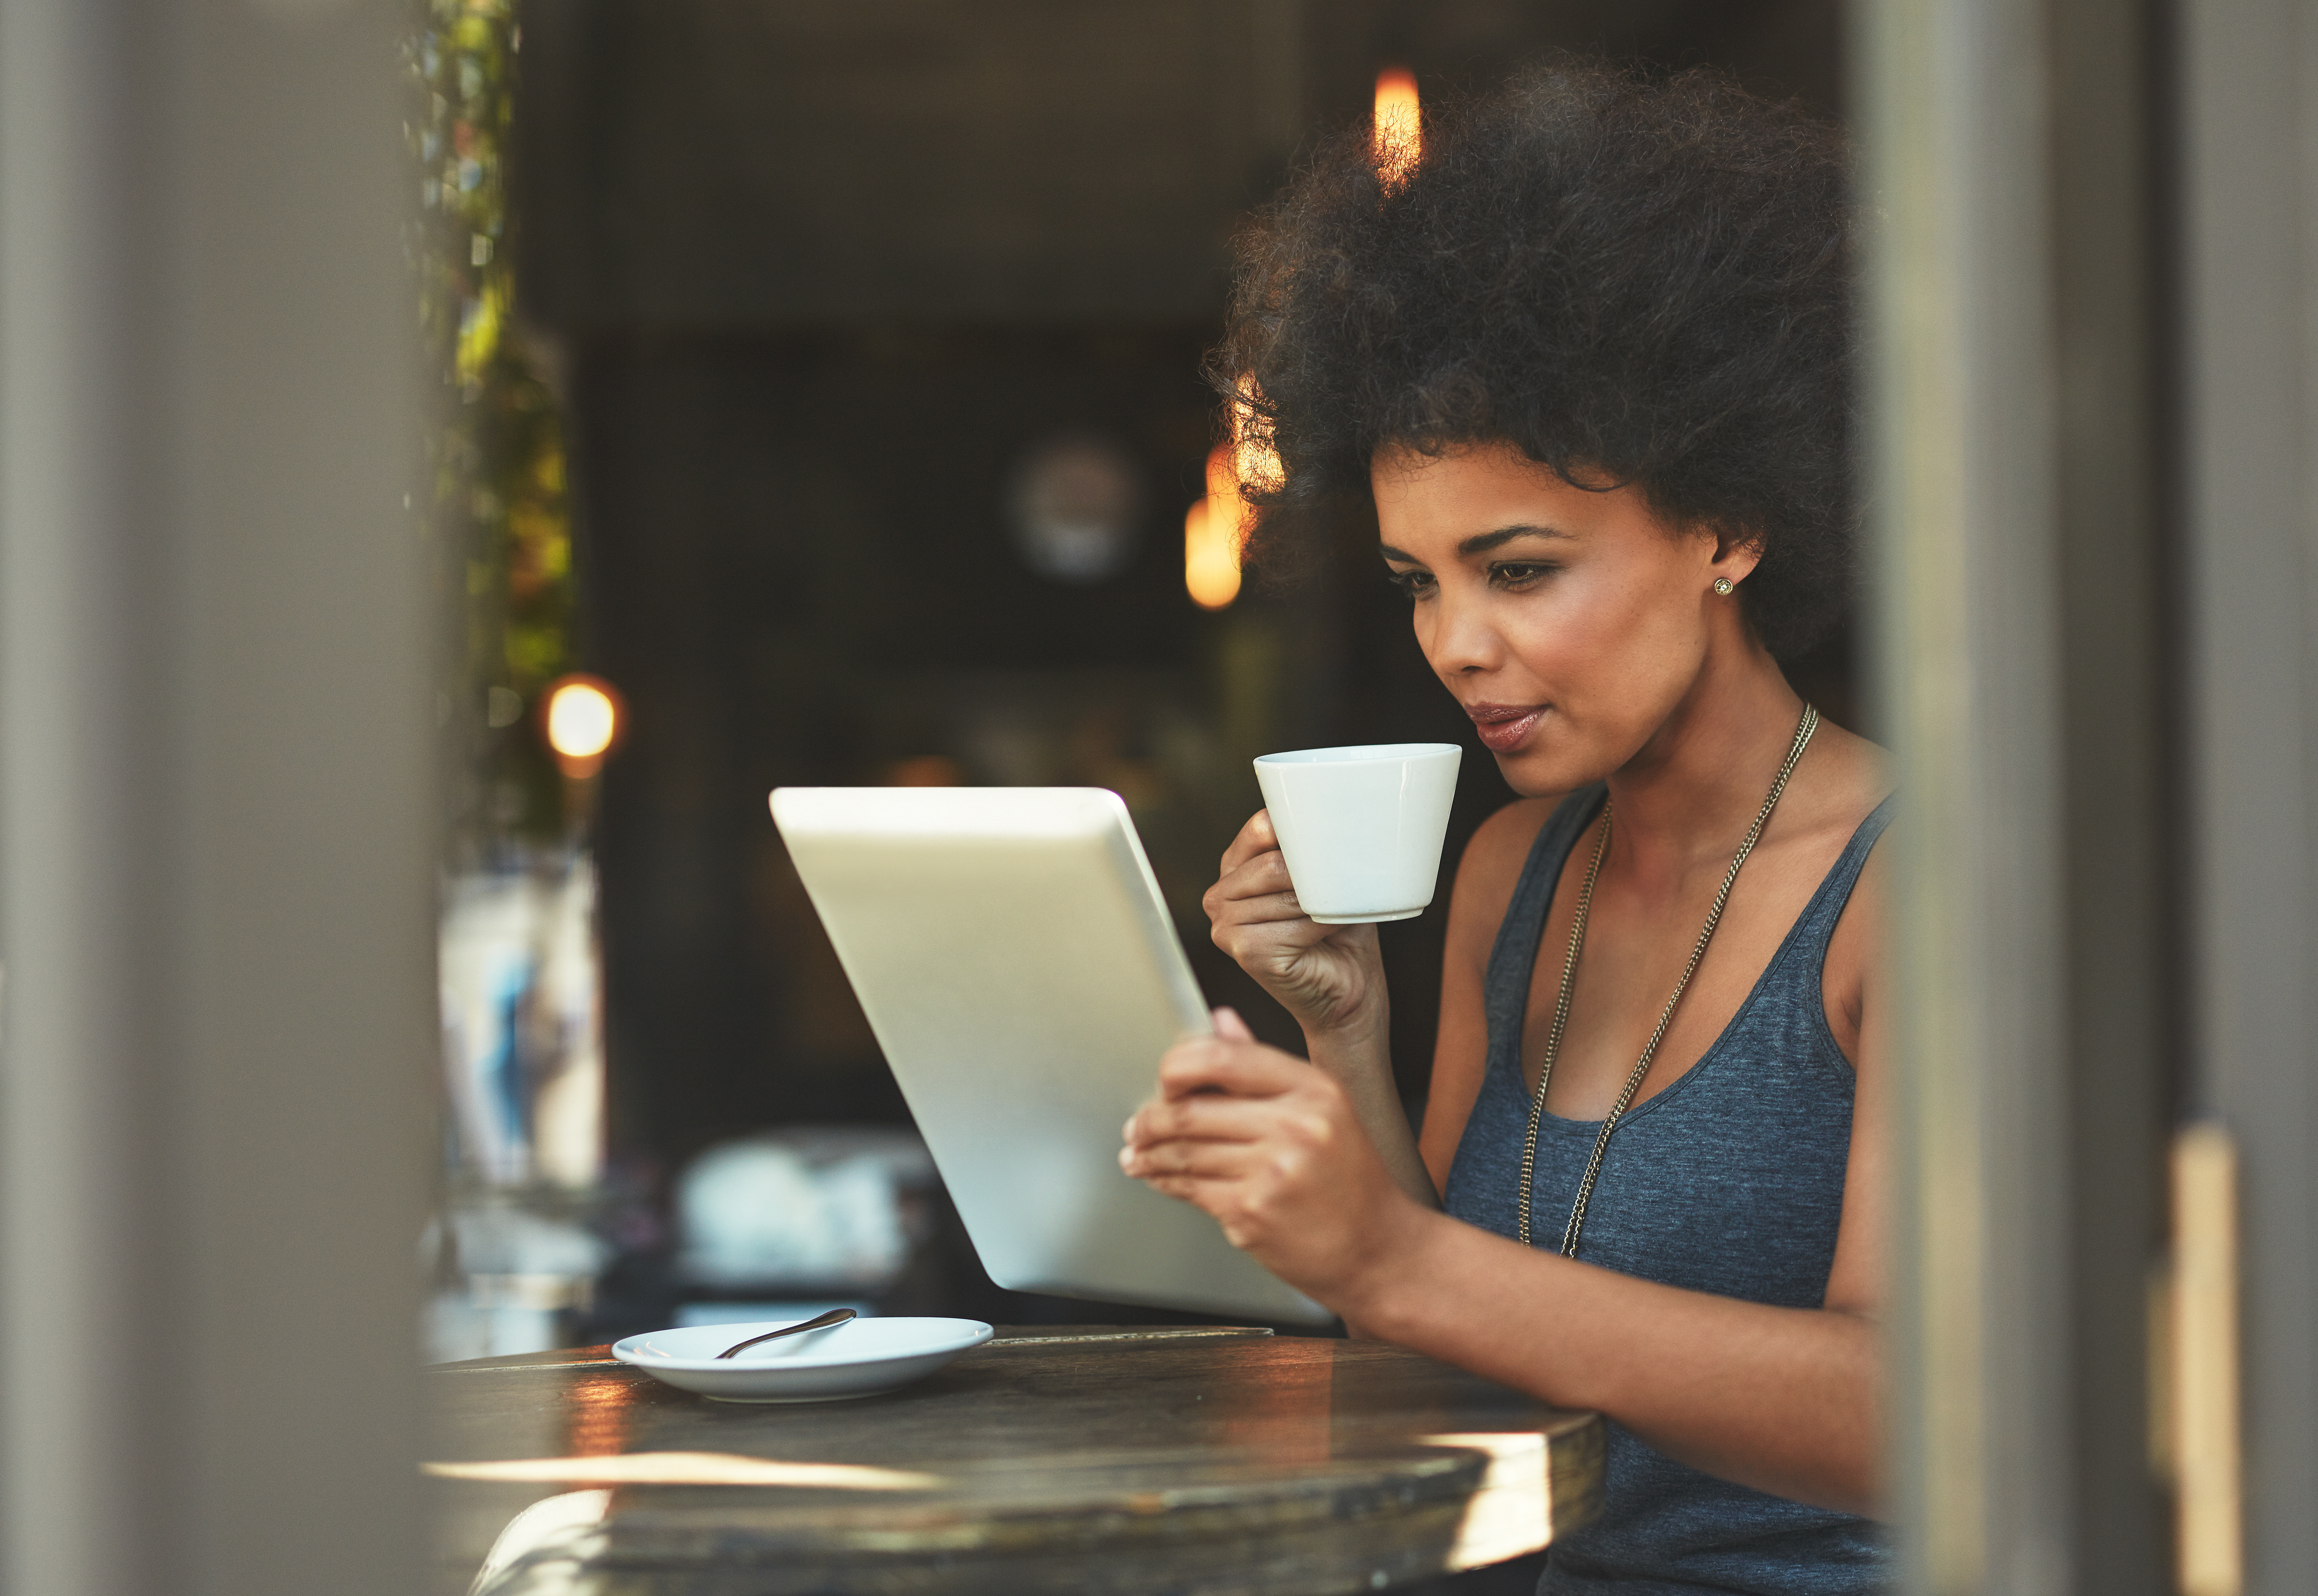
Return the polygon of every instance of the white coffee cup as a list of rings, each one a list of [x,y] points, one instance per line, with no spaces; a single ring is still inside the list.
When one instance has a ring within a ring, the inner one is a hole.
[[[1419,914],[1433,900],[1460,758],[1459,746],[1436,742],[1316,749],[1269,754],[1255,758],[1254,769],[1299,902],[1307,917],[1325,925],[1401,920]]]

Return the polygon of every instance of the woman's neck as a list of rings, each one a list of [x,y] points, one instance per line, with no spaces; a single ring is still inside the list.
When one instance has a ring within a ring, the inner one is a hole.
[[[1691,690],[1635,757],[1607,779],[1614,819],[1613,856],[1622,869],[1676,878],[1707,861],[1726,861],[1751,824],[1790,749],[1804,705],[1768,653],[1748,640],[1718,659],[1711,656]]]

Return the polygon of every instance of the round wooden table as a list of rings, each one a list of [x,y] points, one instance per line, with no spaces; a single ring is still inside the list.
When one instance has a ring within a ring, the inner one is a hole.
[[[822,1404],[743,1405],[715,1403],[665,1386],[592,1349],[438,1367],[428,1376],[441,1592],[484,1596],[813,1596],[843,1592],[1101,1596],[1201,1592],[1288,1595],[1374,1591],[1530,1553],[1594,1514],[1601,1489],[1604,1426],[1407,1350],[1376,1342],[1271,1336],[1258,1330],[1052,1328],[1011,1330],[923,1382],[879,1397]]]

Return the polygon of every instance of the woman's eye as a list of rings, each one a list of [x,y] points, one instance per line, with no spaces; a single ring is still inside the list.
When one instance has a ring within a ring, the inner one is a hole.
[[[1387,580],[1412,599],[1417,598],[1431,591],[1434,582],[1432,574],[1419,569],[1406,570],[1388,570]]]
[[[1522,562],[1500,562],[1490,567],[1489,578],[1493,586],[1508,588],[1521,588],[1530,585],[1558,569],[1550,563]]]

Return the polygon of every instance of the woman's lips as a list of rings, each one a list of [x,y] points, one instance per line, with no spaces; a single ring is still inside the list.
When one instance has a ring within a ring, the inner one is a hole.
[[[1548,705],[1505,705],[1487,704],[1475,704],[1463,706],[1475,723],[1479,740],[1494,752],[1509,752],[1525,740],[1548,711]]]

